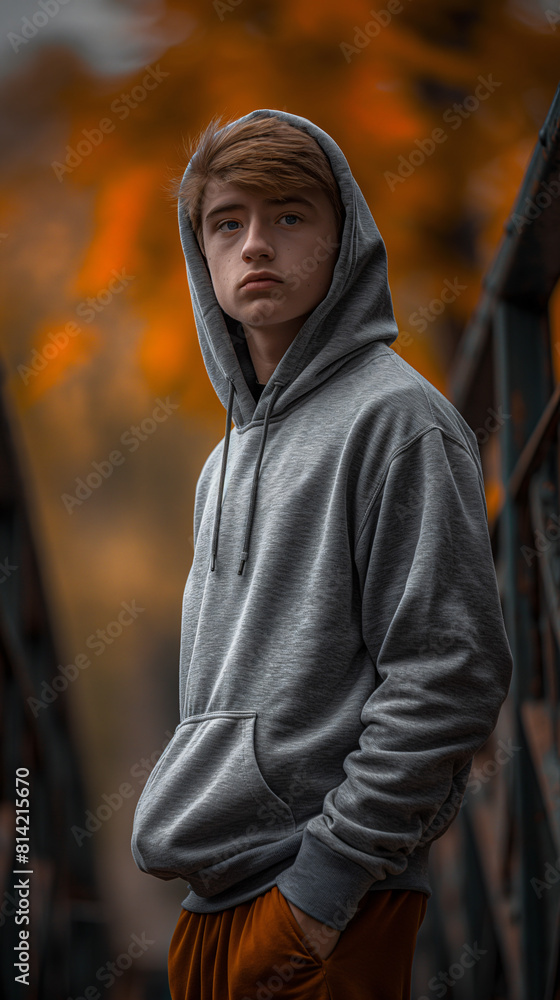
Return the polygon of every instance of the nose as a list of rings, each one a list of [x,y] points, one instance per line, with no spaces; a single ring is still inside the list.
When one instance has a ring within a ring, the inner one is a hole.
[[[260,258],[273,259],[275,255],[274,248],[267,233],[264,223],[256,219],[252,219],[246,230],[246,236],[243,244],[242,253],[242,258],[246,262]]]

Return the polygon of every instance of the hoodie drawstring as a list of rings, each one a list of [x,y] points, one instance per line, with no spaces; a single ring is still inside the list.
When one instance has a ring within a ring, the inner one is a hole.
[[[260,468],[264,452],[268,430],[269,421],[274,404],[284,383],[276,380],[268,403],[262,428],[262,434],[260,446],[255,466],[248,514],[246,524],[245,537],[238,571],[238,575],[242,575],[245,564],[248,558],[251,534],[255,508]],[[230,384],[226,422],[226,428],[218,493],[213,532],[210,570],[214,571],[216,561],[219,529],[223,497],[223,488],[226,470],[231,428],[234,395],[235,389],[233,380],[229,379]]]
[[[270,397],[266,411],[262,431],[262,435],[260,447],[255,467],[248,515],[247,520],[244,544],[238,571],[238,575],[242,575],[244,566],[249,554],[249,546],[256,500],[259,472],[267,436],[269,419],[271,414],[274,403],[283,384],[282,382],[275,382],[273,391]]]
[[[233,406],[233,402],[235,389],[233,380],[229,379],[230,386],[229,390],[226,423],[226,427],[221,469],[213,531],[210,569],[214,572],[217,552],[219,526],[221,517],[222,497],[229,447],[231,429]]]

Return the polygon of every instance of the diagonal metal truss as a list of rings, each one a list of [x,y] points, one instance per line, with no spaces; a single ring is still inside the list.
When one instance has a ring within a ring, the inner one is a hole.
[[[417,992],[431,999],[451,991],[456,1000],[560,1000],[560,517],[559,448],[560,386],[555,377],[549,315],[551,299],[560,276],[560,84],[545,121],[495,259],[484,279],[482,295],[458,347],[446,393],[473,428],[490,428],[481,447],[483,462],[498,443],[501,492],[489,525],[506,627],[514,661],[514,676],[494,734],[476,757],[461,814],[445,836],[433,846],[431,917],[420,930],[415,971]]]
[[[60,1000],[80,994],[83,982],[95,982],[96,971],[108,954],[105,919],[98,898],[90,841],[78,846],[71,832],[72,825],[81,823],[85,806],[76,750],[63,691],[38,711],[37,704],[50,681],[60,673],[51,630],[49,609],[40,575],[27,500],[13,445],[17,423],[10,418],[4,395],[0,390],[0,696],[1,713],[0,748],[0,997],[4,1000],[25,996],[30,1000]],[[14,963],[22,953],[14,952],[21,930],[29,930],[29,986],[16,982]],[[16,788],[16,776],[28,774],[29,821],[24,807],[25,780]],[[16,841],[16,807],[19,798],[21,817]],[[22,893],[18,884],[29,879],[29,893]],[[29,850],[16,861],[16,848],[25,847]],[[28,914],[29,925],[22,920]]]

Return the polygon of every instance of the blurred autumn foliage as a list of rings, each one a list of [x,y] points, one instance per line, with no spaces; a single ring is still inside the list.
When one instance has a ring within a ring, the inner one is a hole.
[[[121,601],[136,598],[148,610],[71,693],[82,723],[83,752],[92,797],[118,784],[141,753],[158,747],[174,713],[181,592],[190,565],[194,485],[204,459],[223,434],[225,416],[201,361],[169,184],[186,166],[183,142],[217,114],[233,118],[257,108],[279,108],[310,118],[333,136],[346,155],[387,245],[390,283],[400,335],[393,347],[441,390],[460,335],[479,297],[481,276],[491,260],[558,81],[560,30],[543,5],[525,0],[385,0],[375,9],[365,0],[306,2],[299,0],[200,0],[164,5],[147,2],[116,4],[147,56],[109,71],[84,59],[79,45],[38,33],[17,47],[3,80],[0,251],[3,255],[2,348],[9,392],[18,421],[45,566],[64,651],[73,658],[94,626],[108,622]],[[128,913],[151,896],[168,914],[170,892],[135,871],[127,849],[131,816],[124,811],[99,837],[107,890],[128,933]],[[104,461],[128,427],[149,416],[156,399],[170,397],[181,406],[166,424],[71,515],[60,500],[96,462]],[[441,292],[452,285],[455,298]],[[9,29],[19,32],[21,17]]]
[[[309,117],[334,136],[348,157],[388,247],[391,283],[398,322],[406,330],[410,314],[440,295],[445,277],[467,286],[441,318],[434,315],[423,337],[412,329],[405,356],[440,388],[458,337],[478,297],[480,275],[494,250],[558,79],[558,38],[543,14],[530,25],[513,16],[513,6],[503,3],[392,1],[401,11],[373,22],[367,2],[265,3],[258,0],[213,4],[193,1],[176,12],[188,10],[189,34],[182,44],[169,47],[158,60],[162,77],[153,89],[142,88],[145,69],[115,81],[88,73],[72,50],[39,48],[33,61],[10,78],[5,110],[10,142],[3,169],[3,213],[9,274],[6,330],[11,361],[25,362],[32,348],[44,349],[49,332],[61,328],[82,301],[103,291],[114,268],[138,275],[123,301],[97,315],[45,371],[25,382],[17,375],[13,384],[23,411],[53,387],[98,359],[105,338],[117,339],[120,323],[142,328],[137,357],[142,376],[155,393],[179,392],[186,413],[219,406],[207,382],[198,351],[172,206],[165,196],[165,182],[184,168],[181,139],[196,132],[217,112],[233,118],[259,107],[277,107]],[[386,179],[414,150],[418,167],[391,188]],[[495,83],[475,111],[467,110],[480,76]],[[421,145],[438,125],[446,135],[422,164]],[[25,269],[8,253],[19,239],[25,240]],[[107,118],[114,127],[96,145],[87,140]],[[75,167],[52,169],[80,146],[91,153],[74,157]],[[13,340],[13,316],[24,333]],[[467,106],[458,115],[450,110],[467,99]],[[37,212],[48,223],[39,231]]]

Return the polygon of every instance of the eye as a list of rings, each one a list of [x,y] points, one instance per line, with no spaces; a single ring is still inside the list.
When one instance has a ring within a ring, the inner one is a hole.
[[[301,221],[299,216],[290,213],[283,215],[281,218],[285,220],[288,220],[288,225],[292,226],[295,222],[300,221]]]
[[[228,232],[232,232],[237,230],[229,227],[236,227],[240,224],[234,220],[225,220],[217,226],[218,231]],[[225,229],[222,227],[226,227]]]

